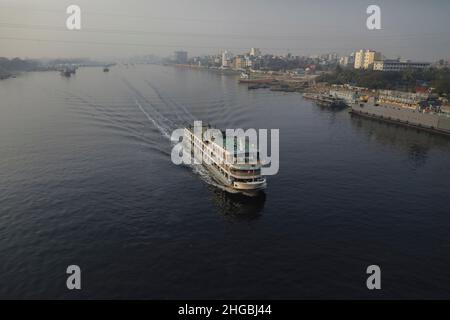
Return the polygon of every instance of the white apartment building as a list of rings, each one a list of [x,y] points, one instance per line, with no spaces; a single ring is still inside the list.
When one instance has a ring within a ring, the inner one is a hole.
[[[382,53],[371,50],[362,50],[364,49],[357,51],[355,54],[355,59],[354,68],[357,69],[369,69],[373,68],[373,65],[376,60],[381,60],[381,54]]]
[[[261,52],[259,48],[251,48],[250,52],[250,56],[257,57],[257,56],[261,56]]]

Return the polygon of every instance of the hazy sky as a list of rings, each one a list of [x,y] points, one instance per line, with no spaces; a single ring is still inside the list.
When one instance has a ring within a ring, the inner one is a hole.
[[[226,48],[235,53],[245,52],[251,47],[260,47],[264,53],[279,53],[308,54],[334,52],[345,54],[360,48],[373,48],[392,58],[399,56],[416,60],[436,60],[441,58],[450,59],[450,0],[444,0],[369,0],[191,0],[0,0],[0,56],[13,57],[78,57],[107,58],[151,54],[166,56],[179,49],[187,50],[190,56],[216,53]],[[66,9],[69,4],[78,4],[82,10],[82,31],[68,31],[64,25],[67,18]],[[366,9],[371,3],[381,6],[382,30],[369,31],[366,27]]]

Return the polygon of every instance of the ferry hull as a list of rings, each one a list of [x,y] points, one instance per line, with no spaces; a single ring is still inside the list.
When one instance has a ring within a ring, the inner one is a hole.
[[[234,182],[233,184],[233,188],[243,193],[257,194],[258,193],[266,188],[266,182],[264,181],[262,182],[257,182],[250,184],[252,185],[247,184],[243,184],[238,182]]]
[[[238,192],[248,196],[256,196],[264,190],[267,186],[266,181],[257,182],[251,183],[247,183],[231,182],[223,177],[223,175],[214,167],[210,165],[202,164],[203,167],[207,169],[210,173],[212,178],[219,184],[223,186],[234,193]]]

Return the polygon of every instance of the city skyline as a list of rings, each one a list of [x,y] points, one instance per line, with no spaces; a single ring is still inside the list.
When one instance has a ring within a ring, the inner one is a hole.
[[[368,48],[383,52],[388,57],[403,57],[407,59],[422,61],[434,61],[449,58],[450,40],[446,31],[450,26],[446,14],[450,9],[450,2],[436,0],[431,3],[421,3],[417,1],[377,1],[381,9],[382,30],[367,30],[366,25],[366,9],[371,3],[364,1],[343,1],[339,3],[328,1],[249,1],[242,3],[233,0],[225,2],[195,0],[187,3],[174,0],[146,2],[135,0],[125,6],[119,1],[76,1],[82,10],[82,27],[80,31],[68,31],[64,24],[68,16],[65,11],[72,1],[43,0],[39,9],[34,10],[32,1],[26,0],[17,1],[1,0],[0,5],[0,56],[30,58],[73,58],[77,57],[110,58],[152,54],[169,57],[174,51],[187,50],[191,56],[215,54],[227,49],[237,53],[244,52],[253,47],[260,48],[263,53],[282,55],[288,53],[304,56],[334,52],[344,56],[361,48]],[[422,21],[433,21],[426,25]]]

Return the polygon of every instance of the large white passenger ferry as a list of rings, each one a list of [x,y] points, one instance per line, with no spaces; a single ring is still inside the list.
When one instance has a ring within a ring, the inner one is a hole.
[[[228,151],[226,139],[224,132],[222,130],[223,143],[217,143],[213,137],[209,137],[203,133],[212,127],[208,125],[201,127],[201,132],[196,133],[193,126],[184,128],[184,148],[191,151],[191,156],[197,158],[201,163],[210,173],[212,178],[218,183],[234,191],[253,196],[266,188],[266,180],[261,174],[261,163],[258,151],[251,152],[245,151],[238,151],[235,146],[233,152]],[[235,143],[233,138],[233,145]]]

